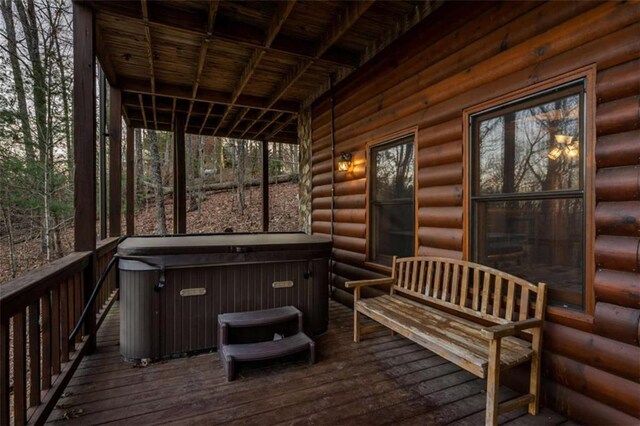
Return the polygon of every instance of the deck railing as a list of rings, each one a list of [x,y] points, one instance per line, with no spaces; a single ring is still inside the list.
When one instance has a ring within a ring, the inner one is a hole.
[[[42,423],[54,407],[64,388],[87,350],[91,339],[116,296],[116,271],[111,271],[95,302],[96,318],[87,320],[81,332],[71,342],[69,337],[80,318],[84,307],[86,291],[96,283],[96,276],[115,254],[117,239],[113,238],[99,243],[96,251],[95,264],[92,252],[76,252],[0,286],[0,424],[5,425],[13,424]]]

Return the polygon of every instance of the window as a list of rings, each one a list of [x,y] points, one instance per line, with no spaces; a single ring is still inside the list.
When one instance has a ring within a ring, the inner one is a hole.
[[[393,256],[412,256],[414,251],[414,151],[413,136],[403,138],[386,144],[373,147],[371,151],[370,220],[370,227],[369,258],[372,262],[387,266],[391,266]]]
[[[471,182],[470,215],[471,256],[474,261],[492,266],[534,282],[548,283],[550,304],[577,310],[585,309],[585,166],[585,80],[580,80],[491,110],[471,115]]]

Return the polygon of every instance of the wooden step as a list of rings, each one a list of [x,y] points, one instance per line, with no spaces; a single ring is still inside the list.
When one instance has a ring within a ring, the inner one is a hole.
[[[226,325],[229,327],[241,328],[272,325],[277,324],[296,319],[300,319],[301,324],[302,312],[293,306],[282,307],[262,310],[241,312],[231,313],[227,313],[218,315],[218,321],[219,325]]]
[[[227,380],[232,381],[235,376],[235,361],[257,361],[282,357],[294,354],[309,349],[309,364],[315,363],[315,344],[306,334],[299,332],[300,333],[277,340],[244,344],[234,344],[222,346],[220,353],[220,359],[223,365],[227,375]]]

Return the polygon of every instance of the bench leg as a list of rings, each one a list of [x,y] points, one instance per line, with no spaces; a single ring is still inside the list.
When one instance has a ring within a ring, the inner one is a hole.
[[[487,376],[486,413],[485,424],[494,426],[497,425],[498,410],[498,392],[500,384],[500,341],[496,339],[490,341],[489,360]]]
[[[354,342],[360,342],[360,320],[359,316],[360,314],[354,306]]]
[[[541,367],[540,362],[540,354],[541,346],[540,341],[542,332],[539,328],[534,331],[532,342],[532,347],[535,348],[531,360],[530,383],[530,387],[529,392],[533,398],[528,406],[528,413],[534,416],[538,414],[539,406],[540,384],[540,371]]]

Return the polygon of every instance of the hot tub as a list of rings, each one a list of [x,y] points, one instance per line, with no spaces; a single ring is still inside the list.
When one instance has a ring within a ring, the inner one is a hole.
[[[328,265],[332,243],[329,239],[297,233],[275,233],[271,234],[230,234],[153,237],[129,237],[118,245],[120,294],[120,333],[121,355],[130,360],[166,358],[214,348],[217,341],[217,314],[254,310],[293,305],[303,312],[306,332],[313,335],[326,331],[328,324]]]

